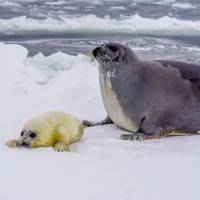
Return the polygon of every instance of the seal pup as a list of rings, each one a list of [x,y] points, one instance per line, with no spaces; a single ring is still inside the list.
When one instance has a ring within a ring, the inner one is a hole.
[[[98,47],[93,50],[93,55],[99,63],[99,79],[103,102],[109,118],[98,123],[92,123],[89,121],[83,121],[84,126],[92,126],[110,123],[112,122],[118,126],[128,131],[132,132],[132,134],[122,134],[120,139],[129,140],[141,140],[165,137],[169,135],[176,135],[180,133],[183,135],[197,134],[200,129],[200,105],[199,101],[200,93],[200,66],[196,65],[173,61],[157,60],[159,61],[146,61],[139,58],[132,50],[132,49],[124,45],[116,43],[108,43]]]
[[[6,143],[8,146],[13,147],[25,147],[29,148],[44,147],[48,147],[52,146],[53,147],[55,151],[69,151],[69,145],[76,142],[80,141],[84,131],[84,128],[81,122],[77,119],[66,113],[60,112],[49,112],[42,115],[32,119],[27,122],[24,126],[18,140],[11,140]]]

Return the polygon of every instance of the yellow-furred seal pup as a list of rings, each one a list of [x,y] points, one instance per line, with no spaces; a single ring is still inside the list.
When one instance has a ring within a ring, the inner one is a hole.
[[[24,126],[20,136],[18,140],[11,140],[6,143],[9,147],[26,147],[30,148],[43,147],[48,147],[52,146],[53,147],[55,151],[69,151],[69,145],[76,142],[80,141],[84,131],[84,128],[81,122],[77,119],[68,114],[61,112],[49,112],[47,113],[32,119],[27,122]]]

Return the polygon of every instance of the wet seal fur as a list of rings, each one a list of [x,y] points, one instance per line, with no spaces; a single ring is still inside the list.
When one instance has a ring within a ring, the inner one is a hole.
[[[76,142],[80,141],[84,131],[84,128],[81,122],[77,119],[68,114],[60,112],[49,112],[47,113],[32,119],[27,122],[24,126],[18,140],[11,140],[6,143],[8,146],[13,147],[25,147],[29,148],[44,147],[48,147],[52,146],[53,147],[55,151],[69,151],[69,145]]]
[[[151,139],[165,137],[169,135],[186,135],[199,134],[200,126],[200,66],[198,65],[181,62],[164,60],[150,61],[146,61],[141,59],[127,46],[116,43],[108,43],[98,47],[93,50],[93,55],[99,63],[99,79],[103,102],[108,115],[106,119],[100,122],[83,121],[84,126],[91,126],[107,124],[112,122],[123,129],[132,132],[132,134],[122,134],[120,139],[129,140],[136,140]]]

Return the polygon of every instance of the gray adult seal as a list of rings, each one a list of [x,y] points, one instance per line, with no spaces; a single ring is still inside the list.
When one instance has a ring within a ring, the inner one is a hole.
[[[85,126],[91,126],[107,124],[112,122],[121,128],[131,132],[133,134],[122,134],[121,138],[125,140],[138,140],[158,138],[164,137],[170,135],[176,135],[181,132],[184,135],[198,134],[200,129],[200,66],[198,65],[174,61],[163,60],[151,61],[146,61],[139,58],[137,56],[130,47],[115,43],[107,43],[109,44],[101,45],[93,50],[93,55],[99,63],[99,79],[103,102],[108,115],[106,119],[100,122],[95,123],[88,121],[83,121]]]

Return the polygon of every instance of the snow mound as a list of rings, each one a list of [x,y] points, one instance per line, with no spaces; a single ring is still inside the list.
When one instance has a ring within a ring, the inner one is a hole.
[[[78,106],[83,107],[81,103],[89,103],[92,105],[99,105],[99,109],[103,107],[100,98],[100,93],[98,83],[97,63],[95,61],[91,61],[91,58],[85,55],[72,56],[60,52],[46,57],[42,54],[38,54],[33,57],[27,57],[28,53],[26,48],[18,45],[11,45],[0,43],[0,57],[2,69],[0,75],[0,90],[2,94],[2,108],[7,115],[11,115],[15,118],[19,119],[18,115],[30,115],[30,116],[51,110],[62,110],[67,112],[68,110],[81,117],[84,112],[84,108],[80,109],[80,113],[77,113]],[[8,108],[7,105],[10,105],[9,110],[15,110],[15,115],[11,112],[5,112]],[[90,109],[89,113],[95,113],[96,111]],[[99,112],[101,113],[96,115],[99,116],[105,112]],[[2,128],[5,127],[2,120]],[[34,109],[30,107],[37,105]],[[91,97],[87,95],[91,93]],[[24,110],[21,109],[23,105]],[[6,127],[9,128],[13,127]]]

